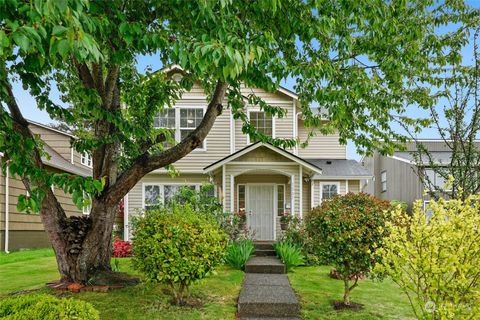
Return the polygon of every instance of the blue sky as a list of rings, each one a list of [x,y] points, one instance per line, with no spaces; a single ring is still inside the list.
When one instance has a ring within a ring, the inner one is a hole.
[[[23,90],[21,84],[15,83],[13,88],[18,102],[25,117],[32,120],[43,123],[48,124],[52,122],[47,112],[37,109],[35,100],[27,91]],[[137,66],[140,71],[144,70],[148,67],[150,67],[154,70],[160,69],[162,65],[158,55],[153,55],[149,56],[139,56]],[[473,60],[473,52],[472,43],[463,49],[464,59],[464,63],[471,64]],[[425,128],[418,137],[421,138],[437,138],[438,136],[434,129]],[[353,159],[360,159],[360,157],[357,153],[355,147],[351,142],[347,146],[347,157]],[[424,117],[427,115],[426,111],[415,109],[413,109],[407,114],[412,117]],[[293,91],[294,82],[293,78],[283,82],[283,86]],[[59,102],[59,93],[56,91],[52,91],[51,97],[54,101]],[[480,0],[470,0],[469,3],[475,7],[480,8]],[[402,129],[397,125],[393,125],[396,131],[402,132]],[[441,31],[448,31],[448,27]],[[440,102],[438,107],[441,107],[442,102]]]

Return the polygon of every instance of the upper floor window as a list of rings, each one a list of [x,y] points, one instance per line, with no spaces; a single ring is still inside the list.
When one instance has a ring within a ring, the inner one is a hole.
[[[273,119],[271,115],[266,113],[267,112],[259,111],[251,111],[249,114],[250,123],[256,128],[257,132],[262,134],[266,136],[273,137]]]
[[[81,154],[81,164],[90,167],[92,167],[92,156],[86,151]]]
[[[159,128],[163,128],[172,129],[172,134],[176,141],[180,141],[184,139],[189,134],[195,130],[201,122],[203,118],[204,114],[204,108],[169,108],[171,109],[166,109],[158,113],[154,120],[154,127]],[[206,150],[205,142],[204,140],[196,150]]]
[[[386,192],[387,190],[387,173],[386,171],[382,171],[381,174],[381,180],[380,178],[381,186],[381,192]]]
[[[321,196],[321,200],[331,199],[332,198],[336,195],[339,194],[339,183],[337,182],[333,182],[335,183],[321,183],[321,190],[320,188]]]
[[[425,178],[426,187],[428,187],[432,186],[433,191],[436,188],[440,189],[444,189],[445,183],[446,182],[444,177],[439,174],[441,173],[436,172],[432,169],[425,169],[425,173],[426,179]],[[446,191],[450,191],[450,190],[443,190]]]

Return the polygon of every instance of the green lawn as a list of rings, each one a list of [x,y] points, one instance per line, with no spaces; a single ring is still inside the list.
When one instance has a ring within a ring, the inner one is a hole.
[[[169,296],[163,293],[164,288],[157,286],[153,288],[148,288],[143,285],[116,290],[105,293],[89,292],[77,294],[65,293],[60,295],[90,302],[101,314],[101,319],[222,319],[235,319],[236,303],[240,289],[243,276],[242,272],[226,267],[221,267],[214,274],[192,286],[191,290],[192,296],[201,300],[204,306],[194,307],[174,307],[169,304]],[[0,253],[0,296],[26,290],[38,289],[42,292],[52,292],[52,290],[44,288],[46,282],[59,278],[52,249],[47,249],[15,252],[8,255]],[[131,268],[129,259],[120,259],[120,271],[136,274]]]
[[[194,285],[191,290],[192,295],[203,302],[203,306],[194,308],[190,307],[175,307],[168,304],[169,297],[163,293],[164,288],[157,286],[151,289],[141,285],[105,293],[92,292],[77,294],[55,292],[55,294],[87,301],[93,304],[96,309],[100,311],[101,319],[235,319],[236,303],[244,273],[222,266],[216,273]],[[352,301],[364,304],[365,308],[359,312],[334,311],[330,304],[332,300],[340,300],[342,296],[342,282],[328,278],[329,267],[302,267],[289,274],[290,280],[302,303],[302,315],[304,319],[413,319],[407,299],[391,281],[375,282],[368,280],[361,281],[359,287],[352,292]],[[47,281],[59,279],[52,250],[47,249],[0,254],[0,296],[26,290],[38,289],[42,292],[53,292],[43,287]],[[129,259],[120,259],[120,271],[136,274],[131,268]]]
[[[364,305],[364,309],[358,312],[348,311],[337,311],[332,308],[331,302],[335,300],[341,300],[343,296],[343,283],[339,280],[331,279],[328,275],[332,267],[301,267],[294,269],[294,273],[289,273],[289,278],[294,289],[300,298],[302,307],[302,315],[303,319],[350,319],[354,320],[381,319],[414,319],[407,297],[404,295],[392,281],[386,280],[382,282],[374,282],[370,280],[361,280],[358,287],[353,290],[351,296],[351,302],[360,303]]]

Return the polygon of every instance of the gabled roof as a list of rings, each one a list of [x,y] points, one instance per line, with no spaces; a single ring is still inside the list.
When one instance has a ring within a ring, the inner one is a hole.
[[[50,160],[46,157],[42,157],[42,162],[46,165],[66,172],[85,177],[92,175],[92,171],[90,168],[78,166],[68,161],[64,158],[51,147],[48,144],[44,143],[44,151],[50,155]]]
[[[211,164],[203,169],[204,173],[207,173],[215,170],[219,168],[223,165],[231,161],[260,147],[265,147],[291,160],[300,164],[318,174],[322,174],[322,169],[319,167],[291,153],[281,148],[272,145],[272,144],[259,141],[255,143],[245,147],[232,154],[217,161]]]
[[[358,162],[354,160],[346,159],[307,159],[307,161],[313,164],[322,168],[322,175],[314,175],[313,179],[325,179],[329,178],[336,179],[347,179],[351,178],[360,179],[370,179],[373,175],[368,169],[363,166]]]
[[[298,95],[294,92],[282,86],[278,86],[280,87],[276,90],[279,92],[283,94],[292,98],[293,99],[298,100]],[[182,72],[184,71],[182,67],[181,66],[177,64],[173,64],[165,67],[159,70],[160,71],[167,73],[177,70]]]
[[[74,139],[76,139],[76,136],[72,134],[56,129],[44,124],[28,119],[27,118],[27,122],[29,122],[29,123],[45,129],[70,137]]]

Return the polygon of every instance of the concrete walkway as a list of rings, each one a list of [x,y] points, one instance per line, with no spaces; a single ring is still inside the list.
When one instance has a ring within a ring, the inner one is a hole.
[[[264,244],[260,249],[263,256],[257,257],[252,257],[247,263],[245,269],[246,273],[238,302],[238,314],[241,320],[266,319],[276,319],[287,320],[300,319],[299,314],[300,308],[298,300],[293,290],[285,273],[285,267],[279,259],[270,255],[275,254],[272,248],[267,248]],[[266,255],[265,251],[270,251]]]

